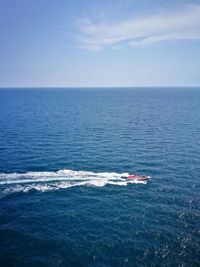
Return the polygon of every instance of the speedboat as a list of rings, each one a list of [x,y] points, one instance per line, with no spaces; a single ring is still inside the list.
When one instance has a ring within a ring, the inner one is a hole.
[[[123,178],[130,180],[141,181],[148,181],[148,179],[152,177],[144,175],[139,175],[129,174],[131,175],[120,177]]]
[[[127,179],[130,179],[140,181],[147,181],[150,177],[151,176],[141,175],[129,175],[128,174]]]

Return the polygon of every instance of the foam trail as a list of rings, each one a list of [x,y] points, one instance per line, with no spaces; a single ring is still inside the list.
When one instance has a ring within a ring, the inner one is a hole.
[[[79,186],[90,186],[101,187],[107,185],[122,186],[126,186],[129,184],[135,184],[139,183],[142,184],[146,184],[146,181],[128,180],[121,177],[126,177],[130,174],[126,173],[104,172],[95,173],[93,172],[79,171],[75,171],[67,169],[56,171],[48,172],[50,171],[40,172],[12,173],[0,173],[0,190],[2,186],[3,188],[0,194],[6,195],[11,193],[24,192],[28,192],[34,190],[43,192],[62,189]]]
[[[2,181],[1,180],[0,185],[13,184],[22,184],[27,183],[44,182],[48,182],[61,181],[65,181],[69,180],[72,181],[76,181],[81,179],[82,180],[91,180],[95,179],[90,177],[86,178],[72,178],[62,177],[64,178],[60,177],[61,178],[57,177],[59,178],[45,178],[31,179],[27,179],[11,180]],[[98,178],[102,180],[108,180],[105,178]],[[114,181],[114,178],[113,179]]]
[[[49,172],[46,171],[42,172],[36,172],[16,173],[0,173],[0,180],[3,179],[16,179],[31,178],[44,177],[48,178],[55,177],[64,177],[68,178],[77,177],[82,178],[87,177],[87,178],[91,177],[114,178],[119,178],[122,176],[126,176],[129,174],[128,173],[102,172],[97,173],[91,172],[80,171],[76,171],[66,169],[62,170]]]
[[[73,180],[86,179],[88,179],[86,180],[98,178],[99,179],[121,179],[122,176],[126,176],[129,174],[127,173],[121,173],[110,172],[112,173],[105,172],[93,173],[95,172],[76,171],[65,169],[63,170],[48,172],[38,172],[16,173],[0,173],[0,185],[8,184],[29,183],[36,182],[57,181]]]

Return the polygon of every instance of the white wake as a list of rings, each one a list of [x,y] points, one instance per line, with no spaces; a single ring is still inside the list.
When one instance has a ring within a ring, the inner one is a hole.
[[[146,184],[148,181],[128,180],[125,178],[130,174],[128,173],[102,172],[94,173],[96,172],[79,171],[75,171],[67,169],[56,171],[35,172],[17,173],[0,173],[0,183],[1,193],[6,194],[17,192],[28,192],[31,190],[35,190],[44,192],[54,190],[64,189],[72,187],[81,186],[92,186],[101,187],[106,185],[121,186],[126,186],[129,184]]]

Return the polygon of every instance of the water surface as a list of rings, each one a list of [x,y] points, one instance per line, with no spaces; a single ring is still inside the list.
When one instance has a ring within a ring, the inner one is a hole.
[[[192,88],[179,89],[181,88],[89,89],[36,89],[0,89],[0,265],[5,266],[200,266],[200,215],[199,211],[200,163],[200,90]],[[152,177],[148,183],[130,183],[121,178],[121,173],[134,173],[150,175]]]

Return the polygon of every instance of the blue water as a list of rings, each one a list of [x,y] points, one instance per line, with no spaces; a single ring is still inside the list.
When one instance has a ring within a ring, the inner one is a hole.
[[[179,89],[181,88],[95,89],[53,89],[0,89],[0,266],[148,266],[200,266],[200,200],[199,196],[200,182],[200,90],[192,88]],[[121,178],[121,173],[138,173],[152,176],[148,183],[132,183]]]

